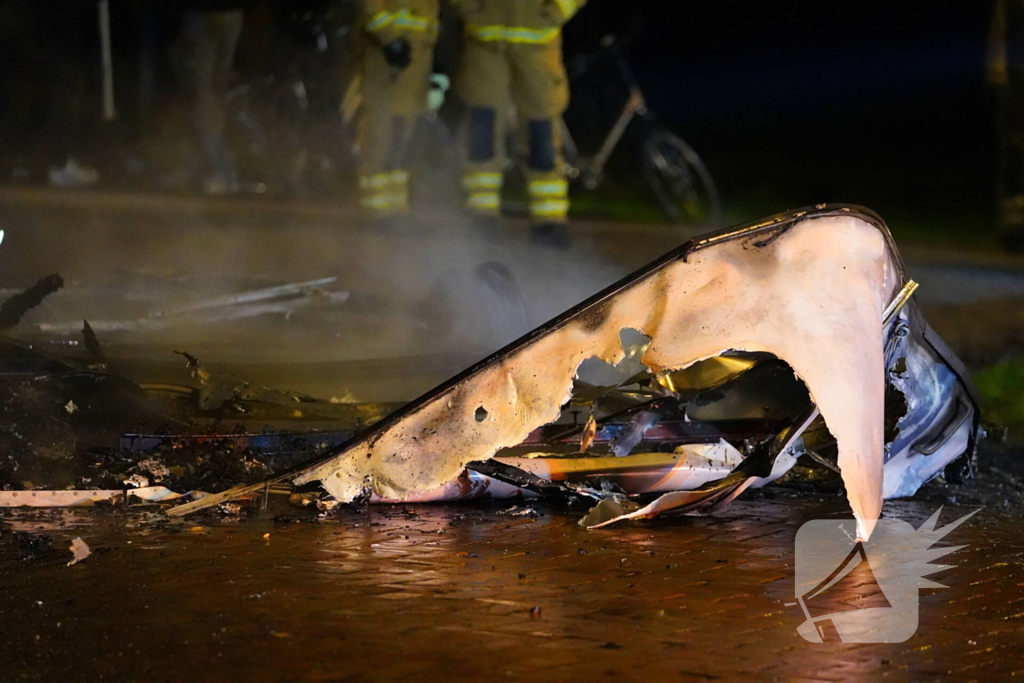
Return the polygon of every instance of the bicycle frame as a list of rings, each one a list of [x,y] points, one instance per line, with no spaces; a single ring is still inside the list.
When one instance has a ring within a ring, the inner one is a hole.
[[[578,168],[571,169],[569,175],[573,177],[581,177],[583,186],[592,191],[600,184],[604,167],[625,133],[630,124],[636,116],[646,117],[649,112],[643,93],[619,47],[609,45],[617,68],[629,88],[629,94],[620,114],[602,143],[597,153]],[[564,144],[570,158],[580,159],[579,152],[563,119],[560,123]]]
[[[642,114],[646,112],[646,105],[642,93],[634,87],[619,117],[616,121],[595,157],[591,160],[584,179],[584,185],[589,189],[595,189],[608,159],[620,141],[630,123],[637,114]]]

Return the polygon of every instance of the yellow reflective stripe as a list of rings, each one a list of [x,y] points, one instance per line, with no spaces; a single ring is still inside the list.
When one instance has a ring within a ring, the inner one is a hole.
[[[469,196],[467,202],[470,206],[488,208],[497,207],[500,201],[499,194],[495,192],[485,192],[481,193],[474,193]]]
[[[394,184],[406,184],[409,179],[409,174],[403,170],[397,170],[392,172],[384,172],[366,176],[360,176],[359,181],[360,188],[365,189],[383,189]]]
[[[385,27],[394,21],[395,15],[386,11],[380,11],[373,16],[367,23],[367,30],[371,31],[377,31]]]
[[[359,181],[360,188],[366,189],[373,188],[378,189],[386,187],[391,181],[391,174],[387,173],[378,173],[367,176],[360,176]]]
[[[577,9],[577,3],[573,0],[555,0],[567,20],[573,16]]]
[[[535,31],[531,29],[505,29],[505,41],[511,43],[525,43],[536,44],[549,43],[558,36],[558,29],[544,29],[540,31]]]
[[[505,40],[508,42],[517,43],[541,44],[549,42],[558,36],[559,28],[552,28],[540,30],[534,30],[523,28],[507,28]]]
[[[532,29],[524,27],[511,27],[499,25],[491,26],[468,26],[467,31],[474,38],[481,41],[502,41],[514,43],[543,44],[551,41],[558,36],[560,29],[556,27],[541,29]]]
[[[550,217],[562,217],[566,216],[569,208],[569,204],[568,200],[548,200],[544,201],[531,202],[531,215],[535,216]]]
[[[532,181],[529,185],[529,191],[531,196],[544,197],[565,197],[568,192],[568,183],[564,180],[557,180],[553,181]]]
[[[413,15],[408,10],[402,9],[393,16],[393,20],[396,27],[417,31],[421,31],[436,30],[438,26],[438,21],[432,18]]]
[[[361,205],[365,208],[376,209],[389,209],[394,203],[393,195],[385,193],[386,194],[376,194],[362,197],[360,200]]]
[[[467,30],[470,35],[482,41],[502,40],[504,35],[504,26],[488,26],[484,27],[468,26]]]
[[[470,194],[467,200],[467,205],[473,208],[495,209],[499,207],[500,199],[498,192],[478,192]]]
[[[367,30],[372,32],[380,30],[393,24],[397,28],[415,31],[432,31],[438,29],[438,22],[435,18],[413,15],[407,8],[394,13],[383,11],[376,13],[367,23]]]
[[[503,181],[503,174],[496,172],[482,172],[478,173],[466,174],[463,179],[463,187],[468,190],[501,188]]]

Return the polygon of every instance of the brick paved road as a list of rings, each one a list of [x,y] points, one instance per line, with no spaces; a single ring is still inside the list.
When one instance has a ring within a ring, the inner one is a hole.
[[[950,588],[922,591],[919,630],[907,643],[886,645],[809,644],[795,632],[803,616],[793,602],[793,538],[800,523],[810,518],[844,516],[845,506],[831,500],[798,498],[740,502],[713,517],[662,521],[593,532],[578,529],[576,512],[543,507],[538,518],[509,517],[496,508],[461,506],[380,507],[315,523],[206,518],[172,526],[155,515],[96,510],[55,513],[5,512],[0,540],[0,618],[4,640],[0,661],[1,680],[245,680],[249,681],[498,680],[767,680],[794,681],[1014,680],[1024,678],[1024,543],[1016,516],[985,510],[948,537],[949,544],[970,544],[950,558],[958,567],[933,576]],[[899,502],[885,510],[917,525],[935,509],[932,502]],[[85,563],[68,568],[67,541],[80,534],[95,551]],[[36,548],[15,530],[50,534],[55,548]],[[834,596],[837,603],[857,604],[859,588]],[[943,524],[966,512],[966,508],[946,508]]]

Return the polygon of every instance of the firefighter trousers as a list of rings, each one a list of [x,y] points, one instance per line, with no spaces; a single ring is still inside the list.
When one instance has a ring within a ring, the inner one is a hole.
[[[510,109],[515,108],[520,127],[520,138],[527,140],[524,151],[531,219],[536,223],[565,222],[569,206],[568,192],[559,134],[560,119],[568,103],[569,93],[559,40],[541,45],[469,40],[466,45],[456,82],[457,93],[469,107],[466,129],[466,164],[463,182],[468,210],[476,214],[497,215],[500,210],[500,197],[506,163],[505,142]]]
[[[386,217],[408,211],[408,196],[409,174],[406,167],[408,146],[418,119],[426,107],[433,56],[433,41],[417,40],[412,42],[412,61],[406,68],[401,70],[388,65],[380,49],[372,45],[365,45],[362,56],[362,108],[358,122],[359,159],[358,168],[361,207],[371,216]]]

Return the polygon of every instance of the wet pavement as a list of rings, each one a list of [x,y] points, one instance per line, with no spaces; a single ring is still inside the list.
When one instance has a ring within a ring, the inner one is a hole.
[[[800,523],[850,514],[843,500],[790,495],[742,500],[712,517],[667,520],[588,532],[575,525],[583,511],[544,505],[535,516],[514,516],[501,506],[381,506],[317,519],[278,503],[254,518],[206,516],[172,522],[158,512],[139,510],[1,511],[0,529],[0,680],[175,680],[327,681],[418,680],[915,680],[1024,680],[1024,539],[1019,532],[1024,486],[997,487],[886,504],[886,513],[919,524],[945,501],[944,523],[982,505],[983,510],[945,540],[966,547],[944,561],[958,566],[931,577],[950,588],[922,591],[919,630],[907,643],[884,645],[808,644],[795,631],[805,617],[794,602],[794,538]],[[216,368],[285,389],[371,400],[408,400],[491,350],[691,236],[659,226],[576,224],[571,252],[530,246],[519,222],[489,236],[451,216],[433,215],[414,225],[368,226],[338,207],[272,201],[216,200],[0,189],[0,288],[19,288],[52,271],[64,273],[69,285],[27,316],[15,333],[32,339],[41,323],[141,316],[149,310],[263,286],[332,277],[355,294],[347,306],[217,325],[191,325],[152,334],[100,335],[112,367],[137,379],[188,379],[176,349],[185,347]],[[959,350],[990,356],[1021,345],[1024,317],[1012,314],[1024,290],[1020,261],[909,248],[906,252],[933,325]],[[458,316],[496,303],[471,296],[452,302],[458,336],[436,335],[422,309],[443,272],[457,271],[452,282],[466,284],[465,272],[490,259],[506,263],[521,285],[526,314],[462,320]],[[70,568],[70,540],[81,535],[94,553]],[[832,594],[837,609],[863,603],[863,590]],[[508,322],[491,336],[472,334]]]
[[[919,631],[905,643],[853,645],[832,638],[820,645],[804,641],[795,630],[804,617],[794,602],[794,535],[804,520],[848,516],[840,500],[782,496],[741,502],[711,517],[672,519],[589,532],[577,527],[578,511],[539,505],[536,517],[509,515],[507,506],[383,506],[305,518],[271,509],[249,519],[206,517],[169,522],[158,513],[93,509],[55,512],[5,511],[0,532],[0,621],[4,626],[0,680],[280,681],[515,680],[995,681],[1024,679],[1024,545],[1017,516],[985,508],[943,542],[967,546],[944,560],[957,566],[930,577],[949,587],[921,591]],[[938,506],[924,501],[887,503],[885,512],[918,525]],[[859,583],[829,596],[835,610],[857,607],[865,592]],[[70,567],[69,540],[80,535],[94,551],[86,561]],[[941,524],[963,515],[969,508],[946,506]]]

